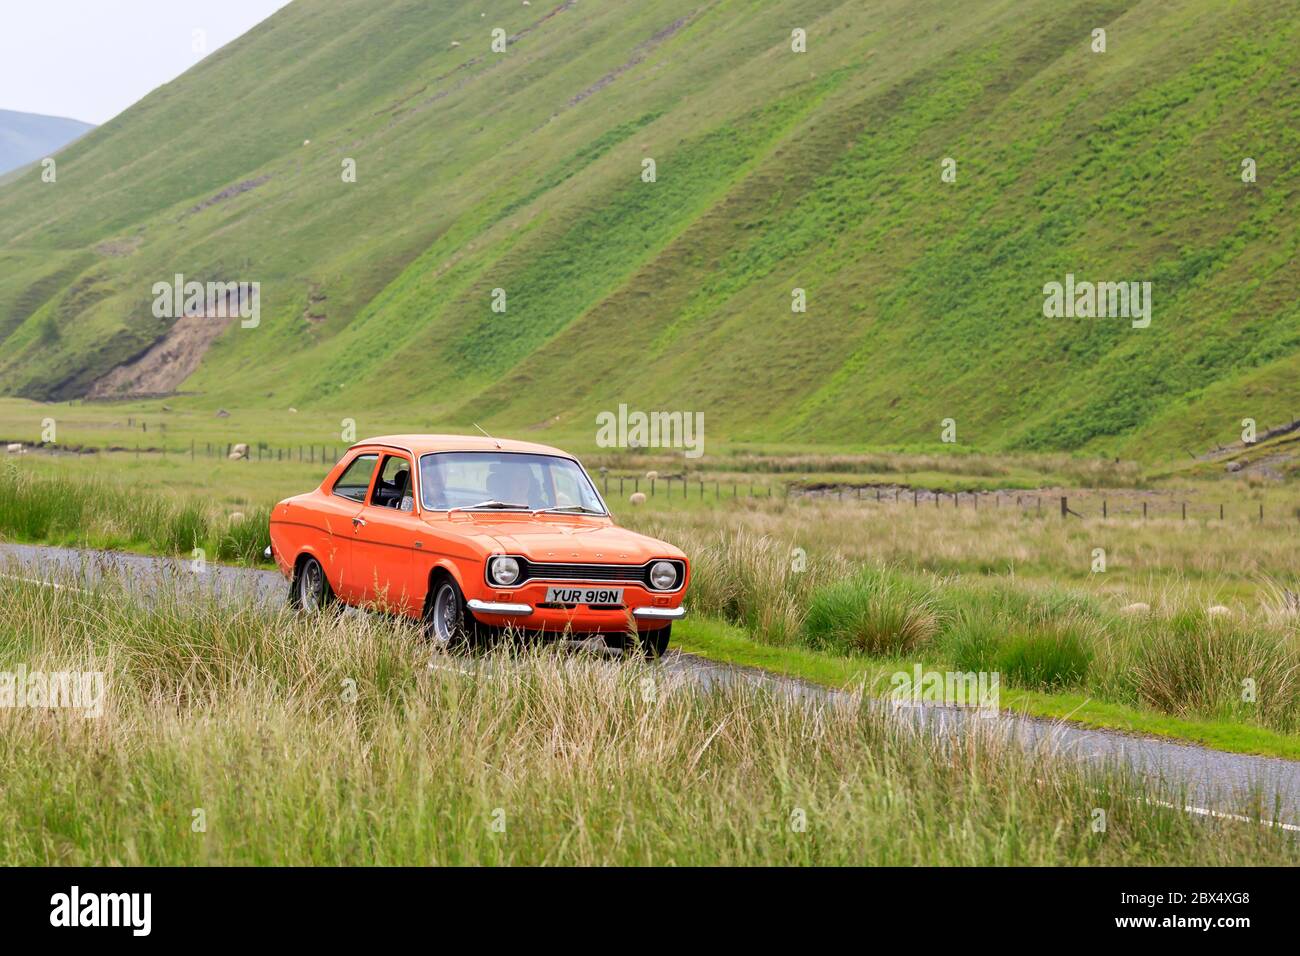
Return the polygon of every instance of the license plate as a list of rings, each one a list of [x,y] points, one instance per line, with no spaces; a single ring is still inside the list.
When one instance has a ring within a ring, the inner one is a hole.
[[[578,587],[549,587],[546,593],[546,603],[600,605],[622,605],[624,588]]]

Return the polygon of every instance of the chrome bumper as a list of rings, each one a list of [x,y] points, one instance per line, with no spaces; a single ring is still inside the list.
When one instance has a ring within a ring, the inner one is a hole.
[[[497,615],[520,616],[534,613],[531,605],[518,603],[488,602],[476,599],[472,599],[467,602],[468,607],[472,612]]]
[[[534,610],[533,606],[523,603],[489,602],[471,598],[466,605],[471,612],[493,615],[514,616],[526,616],[532,614]],[[679,620],[685,616],[685,608],[638,607],[632,610],[633,618],[641,620]]]
[[[651,607],[641,607],[633,609],[632,616],[637,619],[654,620],[678,620],[684,617],[686,612],[684,607],[671,608]]]

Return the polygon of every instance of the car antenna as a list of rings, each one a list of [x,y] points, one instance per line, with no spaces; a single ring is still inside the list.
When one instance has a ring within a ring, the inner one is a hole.
[[[501,442],[492,436],[476,423],[474,423],[474,427],[496,444],[498,450],[502,449]]]

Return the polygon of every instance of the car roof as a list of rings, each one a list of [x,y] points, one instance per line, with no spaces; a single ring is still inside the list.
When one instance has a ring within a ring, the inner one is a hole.
[[[571,454],[550,446],[508,439],[495,439],[480,435],[474,436],[431,434],[406,434],[374,437],[356,443],[353,448],[371,445],[389,446],[408,451],[417,456],[433,452],[480,451],[499,451],[555,455],[572,459]]]

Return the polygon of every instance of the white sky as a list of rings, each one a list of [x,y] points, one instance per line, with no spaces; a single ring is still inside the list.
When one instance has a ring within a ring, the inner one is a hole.
[[[287,4],[290,0],[4,0],[0,5],[0,109],[67,117],[100,125]],[[205,31],[206,53],[194,52],[194,30]]]

